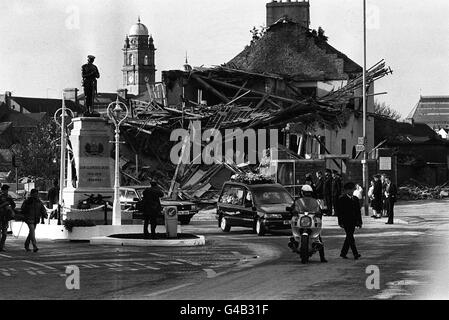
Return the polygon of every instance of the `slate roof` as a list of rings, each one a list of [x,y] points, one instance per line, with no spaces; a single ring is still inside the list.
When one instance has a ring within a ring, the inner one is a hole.
[[[47,115],[48,114],[44,112],[38,113],[34,113],[24,114],[17,111],[11,110],[9,112],[2,117],[1,121],[4,122],[9,122],[14,126],[12,127],[24,128],[31,127],[35,127],[44,120],[44,119]]]
[[[442,128],[446,128],[449,124],[449,96],[422,96],[417,104],[407,118],[408,119],[412,119],[416,122],[425,123],[431,127],[435,129]]]
[[[10,98],[20,105],[31,113],[39,113],[43,112],[48,114],[49,116],[53,116],[56,111],[62,107],[62,100],[60,99],[33,98],[29,97],[18,97],[14,96]],[[75,102],[66,99],[66,107],[70,109],[75,112],[80,112],[80,106],[75,104]]]
[[[280,75],[293,77],[296,81],[311,81],[342,80],[347,79],[353,75],[362,73],[362,68],[348,57],[333,47],[326,41],[311,32],[299,24],[289,21],[281,20],[269,28],[264,36],[247,47],[233,59],[227,63],[228,67],[259,73],[271,73]]]

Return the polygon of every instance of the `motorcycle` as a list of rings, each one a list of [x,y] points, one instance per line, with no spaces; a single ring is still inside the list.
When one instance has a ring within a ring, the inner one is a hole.
[[[324,247],[321,237],[322,223],[322,213],[304,212],[294,212],[295,208],[290,208],[290,211],[294,214],[291,222],[292,232],[293,235],[290,239],[289,248],[295,253],[300,254],[301,262],[304,264],[308,263],[310,258]]]

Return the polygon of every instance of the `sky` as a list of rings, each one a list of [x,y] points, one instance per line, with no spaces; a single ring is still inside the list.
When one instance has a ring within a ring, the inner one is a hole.
[[[266,24],[266,12],[265,5],[269,0],[9,0],[0,2],[0,92],[11,91],[17,96],[61,98],[63,88],[81,87],[80,66],[85,63],[87,54],[94,54],[102,76],[99,82],[99,92],[114,92],[121,87],[122,50],[125,36],[139,15],[154,37],[156,48],[156,80],[160,80],[162,70],[182,69],[187,51],[190,64],[194,66],[209,66],[222,64],[230,60],[247,46],[251,39],[250,29]],[[381,102],[385,102],[406,117],[416,104],[420,95],[449,95],[449,1],[445,0],[367,0],[368,43],[367,48],[368,67],[384,58],[394,73],[376,83],[376,92],[389,92],[376,98]],[[329,43],[359,64],[363,62],[363,29],[362,0],[310,0],[311,12],[311,28],[323,27],[329,39]]]

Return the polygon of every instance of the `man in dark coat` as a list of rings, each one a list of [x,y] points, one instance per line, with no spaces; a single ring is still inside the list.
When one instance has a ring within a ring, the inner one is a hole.
[[[394,224],[394,207],[397,197],[397,189],[396,185],[392,183],[391,179],[387,176],[385,179],[386,183],[385,194],[386,201],[386,205],[388,217],[388,222],[385,224]]]
[[[333,171],[332,176],[332,206],[334,209],[334,216],[338,216],[337,208],[336,204],[338,200],[342,193],[342,183],[341,178],[338,172],[337,171]]]
[[[148,226],[151,223],[151,238],[155,239],[156,237],[157,217],[161,214],[162,208],[160,198],[164,197],[164,193],[159,189],[156,182],[151,182],[151,187],[147,189],[143,192],[143,203],[144,227],[144,237],[149,239]]]
[[[332,204],[332,177],[331,172],[328,168],[325,172],[324,182],[323,191],[324,198],[327,209],[326,215],[332,215],[333,211]]]
[[[94,98],[97,91],[97,80],[100,76],[98,69],[93,63],[95,59],[95,57],[89,54],[88,59],[88,63],[82,66],[82,84],[84,88],[85,100],[86,113],[90,115],[93,111]]]
[[[318,200],[324,200],[324,180],[323,175],[321,171],[317,171],[319,172],[316,172],[317,179],[316,183],[315,188],[316,195]]]
[[[340,255],[343,259],[347,259],[347,254],[350,247],[356,261],[362,256],[358,252],[356,247],[354,235],[356,227],[361,228],[363,223],[362,224],[362,219],[360,206],[357,198],[352,195],[355,189],[355,183],[347,183],[344,187],[344,194],[340,196],[337,203],[338,221],[340,227],[344,229],[346,234],[346,238]]]
[[[373,195],[371,203],[374,213],[373,217],[377,219],[381,218],[382,214],[382,208],[383,206],[382,201],[383,197],[382,192],[382,183],[380,180],[380,175],[375,175],[374,178],[374,186]]]
[[[35,234],[36,227],[42,217],[46,218],[47,214],[45,207],[41,201],[38,196],[38,190],[32,189],[30,193],[30,198],[26,199],[22,205],[22,212],[24,216],[24,221],[28,226],[29,230],[29,234],[25,242],[25,249],[28,253],[30,251],[29,247],[30,241],[33,246],[33,251],[37,253],[38,249]]]

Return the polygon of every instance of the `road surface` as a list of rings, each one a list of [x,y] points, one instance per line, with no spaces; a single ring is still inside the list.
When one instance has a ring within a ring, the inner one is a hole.
[[[345,236],[337,226],[335,218],[325,218],[323,236],[326,248],[327,264],[321,264],[315,255],[309,265],[302,265],[297,256],[287,247],[289,232],[285,231],[263,237],[259,237],[246,228],[234,228],[226,234],[219,230],[214,220],[193,221],[192,225],[183,227],[183,232],[206,235],[207,243],[205,247],[177,248],[92,246],[87,243],[73,243],[49,241],[41,241],[39,253],[28,253],[23,250],[24,238],[16,239],[10,237],[7,242],[7,251],[0,254],[0,299],[120,299],[181,300],[240,300],[352,299],[449,299],[449,274],[447,266],[449,259],[449,201],[426,201],[401,204],[397,207],[397,225],[385,225],[385,220],[375,220],[365,217],[364,228],[356,232],[356,241],[362,257],[359,261],[340,259],[339,254]],[[72,271],[69,266],[74,266],[80,270],[80,290],[68,290],[67,283]],[[373,270],[379,270],[379,286],[372,287],[376,282],[373,277]]]

